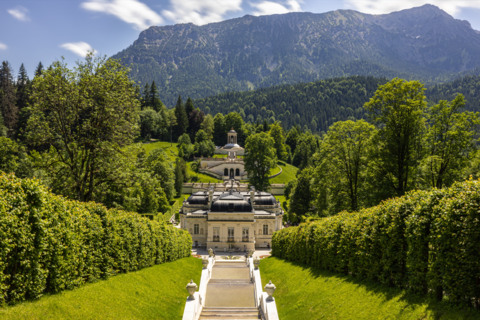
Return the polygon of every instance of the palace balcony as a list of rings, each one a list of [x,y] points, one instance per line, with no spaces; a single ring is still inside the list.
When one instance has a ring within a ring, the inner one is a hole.
[[[213,242],[219,242],[220,241],[220,237],[218,236],[213,236]]]
[[[242,242],[249,242],[249,237],[242,237]]]
[[[236,241],[235,240],[234,237],[228,237],[227,240],[228,243],[232,243]]]

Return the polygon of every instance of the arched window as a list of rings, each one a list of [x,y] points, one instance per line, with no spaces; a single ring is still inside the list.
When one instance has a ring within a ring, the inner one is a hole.
[[[234,170],[232,167],[230,170],[230,178],[234,178]]]
[[[238,176],[240,176],[240,171],[237,167],[235,175]]]
[[[228,176],[228,170],[226,167],[224,170],[224,176]]]

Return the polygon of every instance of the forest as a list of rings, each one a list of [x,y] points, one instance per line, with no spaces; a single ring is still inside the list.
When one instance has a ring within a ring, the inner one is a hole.
[[[22,65],[15,80],[10,64],[3,62],[0,72],[2,117],[1,126],[0,170],[14,173],[19,177],[37,178],[53,192],[75,200],[99,202],[108,207],[148,214],[165,212],[174,198],[181,195],[183,182],[195,181],[189,170],[198,170],[198,163],[193,157],[213,156],[216,146],[224,146],[227,132],[233,127],[237,132],[239,144],[247,149],[246,164],[256,172],[254,159],[261,159],[269,168],[286,162],[297,168],[296,177],[287,182],[283,206],[287,213],[287,221],[294,223],[336,214],[343,210],[355,211],[376,205],[389,198],[401,196],[412,190],[426,190],[451,186],[454,182],[477,177],[479,164],[478,139],[479,117],[477,112],[479,77],[468,75],[451,83],[427,88],[421,82],[359,76],[280,86],[244,92],[230,92],[205,99],[183,100],[180,95],[174,108],[168,109],[160,99],[161,93],[154,82],[140,87],[129,79],[129,70],[116,61],[89,56],[76,71],[70,70],[59,60],[45,69],[40,63],[31,81]],[[178,152],[173,158],[162,147],[146,153],[143,142],[166,141],[176,144]],[[260,190],[269,190],[268,171],[259,175],[252,175],[250,183]],[[106,94],[110,82],[118,83],[114,96]]]

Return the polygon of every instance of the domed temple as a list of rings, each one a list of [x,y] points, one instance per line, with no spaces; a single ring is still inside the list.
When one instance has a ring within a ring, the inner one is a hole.
[[[184,202],[180,212],[180,227],[189,231],[192,236],[194,246],[212,248],[223,251],[229,250],[242,251],[258,248],[270,248],[271,244],[272,234],[283,227],[282,221],[284,213],[278,201],[270,193],[257,191],[253,188],[248,192],[240,192],[236,188],[233,180],[229,191],[216,191],[211,186],[209,190],[195,192]]]
[[[237,144],[237,132],[232,128],[227,134],[227,144],[223,147],[217,147],[215,151],[216,154],[227,154],[227,158],[201,158],[200,167],[200,172],[207,174],[221,180],[248,180],[248,175],[244,168],[243,158],[239,158],[238,156],[243,156],[245,150]]]

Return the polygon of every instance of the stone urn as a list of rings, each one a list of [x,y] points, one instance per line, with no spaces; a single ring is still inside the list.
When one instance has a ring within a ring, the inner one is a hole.
[[[276,289],[276,287],[273,283],[272,285],[271,279],[267,285],[266,285],[264,289],[268,296],[266,299],[268,301],[272,301],[275,299],[272,296],[274,293]]]
[[[254,258],[253,262],[255,270],[256,269],[257,269],[259,268],[260,260],[259,258]]]
[[[250,248],[248,256],[251,257],[253,257],[254,251],[255,250],[251,249]]]
[[[197,285],[193,282],[193,278],[187,285],[186,288],[189,294],[188,300],[195,300],[195,299],[194,295],[197,289]]]
[[[209,259],[205,257],[201,259],[203,260],[202,261],[203,269],[206,269],[208,265],[209,261]]]
[[[215,256],[213,254],[213,251],[211,247],[210,249],[208,249],[209,256],[211,257]]]

